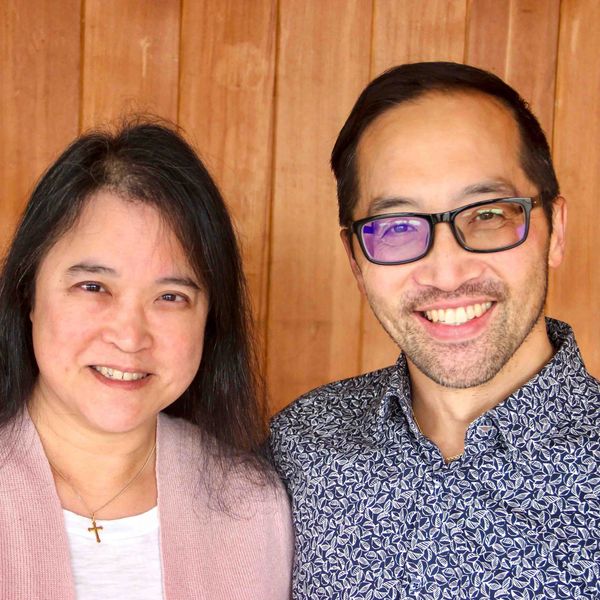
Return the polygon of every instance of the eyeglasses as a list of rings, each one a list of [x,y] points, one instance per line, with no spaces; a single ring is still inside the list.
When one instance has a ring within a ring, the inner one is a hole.
[[[426,214],[420,213],[403,213],[385,214],[354,221],[347,230],[356,234],[365,257],[372,263],[383,265],[395,265],[413,262],[425,257],[433,246],[435,225],[439,223],[448,223],[457,242],[462,248],[470,252],[481,253],[489,253],[511,249],[523,243],[528,235],[531,209],[541,204],[541,195],[531,198],[504,198],[481,201],[446,212]]]

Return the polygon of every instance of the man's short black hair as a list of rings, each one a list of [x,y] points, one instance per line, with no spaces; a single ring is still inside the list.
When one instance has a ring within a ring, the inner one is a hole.
[[[360,139],[369,125],[383,113],[405,102],[416,99],[430,92],[472,92],[485,94],[498,100],[512,112],[518,126],[521,139],[520,160],[525,174],[538,188],[548,221],[552,224],[552,203],[559,193],[559,187],[552,162],[549,146],[542,128],[526,103],[516,91],[494,74],[472,66],[450,62],[423,62],[401,65],[388,70],[371,82],[360,95],[338,136],[332,152],[331,163],[337,182],[340,224],[346,227],[352,222],[354,209],[358,200],[357,149]]]

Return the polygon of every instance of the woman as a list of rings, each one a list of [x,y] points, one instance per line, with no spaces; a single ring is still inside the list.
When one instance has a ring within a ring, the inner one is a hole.
[[[0,281],[0,597],[59,599],[280,599],[289,597],[292,539],[288,500],[259,454],[264,432],[249,335],[247,302],[236,239],[222,197],[196,154],[178,134],[160,124],[132,122],[114,134],[96,132],[79,137],[44,175],[32,195],[7,256]]]

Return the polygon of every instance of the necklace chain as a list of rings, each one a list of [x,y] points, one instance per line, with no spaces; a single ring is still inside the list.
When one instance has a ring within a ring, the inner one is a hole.
[[[454,455],[446,457],[443,457],[445,462],[448,463],[455,461],[459,459],[463,456],[464,452],[461,452],[461,453]],[[413,418],[419,432],[425,437],[426,437],[418,421],[414,412],[413,410]]]
[[[101,542],[98,531],[103,529],[102,525],[97,527],[95,518],[98,513],[120,497],[124,493],[128,490],[133,483],[138,480],[148,463],[156,448],[156,441],[152,447],[139,470],[135,474],[116,494],[98,508],[92,510],[72,483],[50,460],[49,463],[52,469],[71,489],[80,501],[83,506],[89,514],[89,517],[92,522],[92,527],[88,528],[88,531],[95,533],[97,543]]]

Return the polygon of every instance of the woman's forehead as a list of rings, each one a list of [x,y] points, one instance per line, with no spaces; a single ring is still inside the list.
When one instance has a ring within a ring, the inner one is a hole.
[[[111,269],[119,266],[124,270],[139,268],[144,265],[155,270],[185,270],[190,275],[193,270],[179,241],[167,219],[153,205],[134,199],[126,198],[104,189],[90,197],[85,203],[75,222],[58,240],[48,253],[55,261],[79,259],[87,261],[91,260],[110,263]]]

